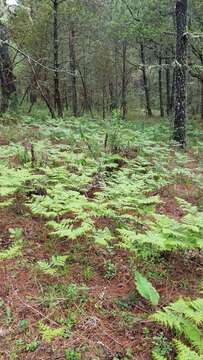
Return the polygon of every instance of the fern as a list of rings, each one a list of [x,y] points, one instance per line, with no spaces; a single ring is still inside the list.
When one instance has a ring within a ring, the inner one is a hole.
[[[27,181],[32,179],[32,176],[28,169],[21,169],[9,168],[6,166],[2,165],[0,168],[0,196],[4,197],[6,196],[10,196],[14,194],[25,186],[25,184]]]
[[[97,230],[97,232],[96,230],[93,237],[94,239],[96,244],[103,246],[107,246],[112,241],[113,237],[109,229],[106,227],[107,228]]]
[[[203,358],[203,357],[199,355],[199,354],[192,350],[187,346],[180,341],[176,340],[175,343],[177,350],[177,355],[176,360],[202,360]]]
[[[19,242],[14,243],[7,249],[0,252],[0,260],[8,260],[16,258],[22,255],[22,245],[23,245],[22,241],[17,241]]]
[[[142,234],[136,232],[136,231],[128,229],[117,229],[121,235],[122,241],[121,246],[125,247],[131,251],[136,251],[137,245],[138,243],[147,244],[151,244],[156,249],[162,251],[174,251],[179,248],[180,249],[186,249],[203,248],[203,212],[197,212],[196,215],[188,214],[179,221],[171,218],[165,215],[154,214],[154,221],[146,222],[146,224],[150,229],[146,232]]]
[[[51,260],[50,262],[44,261],[38,261],[38,266],[39,270],[40,270],[45,273],[49,275],[53,275],[57,274],[59,270],[65,266],[68,256],[52,256]]]
[[[20,228],[10,228],[9,230],[10,234],[10,238],[14,241],[13,242],[9,248],[4,250],[0,252],[0,260],[8,260],[16,258],[22,255],[23,240],[22,239],[22,229]]]
[[[176,302],[155,313],[152,317],[153,320],[159,322],[165,326],[175,330],[177,334],[181,334],[185,336],[185,337],[200,354],[203,354],[203,333],[201,329],[203,322],[203,299],[189,300],[185,300],[181,298]]]
[[[38,325],[39,331],[42,337],[42,340],[48,343],[52,343],[50,342],[57,337],[61,337],[66,338],[67,336],[66,332],[66,328],[64,327],[52,328],[40,321]]]
[[[159,354],[158,352],[154,351],[152,353],[152,360],[167,360],[167,358]]]

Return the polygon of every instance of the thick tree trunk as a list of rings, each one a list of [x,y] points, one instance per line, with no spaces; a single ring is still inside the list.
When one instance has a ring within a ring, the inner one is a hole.
[[[187,108],[186,99],[187,99],[186,92],[186,76],[187,54],[187,37],[186,33],[187,29],[187,10],[188,0],[177,0],[176,3],[176,87],[175,110],[174,133],[174,140],[179,143],[182,148],[185,148],[186,144],[186,112]]]
[[[164,112],[163,95],[163,91],[162,74],[162,58],[160,55],[159,60],[159,92],[160,108],[160,116],[163,117],[164,117]]]
[[[53,0],[53,15],[54,19],[53,26],[53,31],[54,51],[54,98],[55,110],[57,109],[58,116],[61,117],[63,116],[63,110],[60,92],[59,75],[59,49],[58,30],[58,26],[59,28],[58,21],[58,0]]]
[[[77,91],[76,66],[76,62],[75,43],[75,33],[74,24],[72,24],[69,33],[69,47],[70,65],[70,69],[71,75],[70,73],[71,88],[72,106],[73,114],[76,118],[78,115],[78,108]]]
[[[127,70],[126,66],[127,48],[127,41],[125,40],[123,41],[122,52],[123,69],[122,74],[122,116],[123,120],[126,120],[127,110],[127,98],[126,100],[127,92]]]
[[[149,90],[147,77],[146,70],[146,66],[145,55],[144,46],[141,42],[140,47],[140,55],[142,64],[143,82],[144,89],[145,95],[145,99],[147,115],[150,117],[152,116],[152,112],[150,102],[150,94]]]
[[[7,27],[4,24],[0,23],[0,40],[2,41],[0,44],[0,72],[1,90],[2,96],[1,101],[0,112],[5,113],[13,104],[13,109],[10,110],[15,110],[15,106],[17,105],[17,98],[16,89],[15,78],[13,74],[13,65],[9,55],[9,46],[3,41],[7,42],[9,39]]]

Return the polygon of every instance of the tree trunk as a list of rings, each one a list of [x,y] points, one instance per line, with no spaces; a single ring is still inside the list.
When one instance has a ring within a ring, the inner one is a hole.
[[[102,106],[103,120],[105,119],[106,115],[106,106],[105,108],[106,103],[105,99],[106,91],[105,80],[103,81],[102,94]]]
[[[80,76],[83,88],[83,93],[84,101],[83,108],[84,106],[84,111],[89,111],[93,119],[93,116],[94,118],[91,105],[88,93],[88,91],[86,83],[85,75],[83,75],[81,70],[79,66],[78,65],[78,69]]]
[[[78,115],[78,104],[77,97],[76,70],[76,62],[75,43],[75,31],[74,26],[72,23],[69,33],[69,46],[70,66],[70,70],[71,74],[70,75],[71,84],[71,88],[72,106],[73,114],[76,118]]]
[[[170,72],[170,66],[168,58],[166,61],[166,102],[167,102],[166,106],[167,116],[171,115],[170,114],[170,110],[171,96],[170,87],[171,83]]]
[[[164,117],[164,113],[163,96],[163,92],[162,75],[162,58],[160,55],[159,60],[159,91],[160,107],[160,116],[163,117]]]
[[[123,65],[122,78],[122,116],[123,120],[126,120],[127,110],[127,102],[126,98],[127,92],[127,82],[126,75],[127,77],[126,70],[126,65],[127,47],[127,41],[125,40],[123,41],[122,54]]]
[[[119,106],[119,71],[118,67],[119,61],[119,53],[117,44],[115,44],[115,96],[116,108],[120,107]]]
[[[201,118],[203,121],[203,80],[201,80]]]
[[[170,113],[172,113],[174,109],[175,93],[176,76],[176,70],[174,67],[173,71],[172,84],[171,88],[170,101]]]
[[[13,110],[15,109],[17,102],[17,96],[16,89],[15,78],[13,74],[13,65],[10,58],[9,53],[9,46],[3,41],[7,42],[9,40],[8,31],[7,27],[4,24],[0,23],[0,40],[4,42],[0,42],[0,74],[1,88],[2,96],[0,110],[1,113],[5,113],[9,108],[10,104],[12,106],[13,104]]]
[[[59,27],[58,22],[58,0],[53,0],[53,18],[54,16],[53,28],[54,40],[53,38],[54,44],[54,99],[55,109],[57,109],[58,116],[61,117],[63,116],[63,111],[61,97],[60,93],[59,76],[59,49],[58,30]]]
[[[145,55],[144,46],[141,42],[140,47],[140,55],[142,64],[143,82],[144,90],[145,94],[146,110],[149,117],[153,116],[152,115],[152,112],[150,102],[150,95],[149,90],[147,77],[146,70],[146,66]]]
[[[185,148],[186,144],[186,115],[187,105],[186,87],[187,83],[186,78],[187,52],[187,37],[186,33],[187,29],[187,10],[188,0],[177,0],[176,3],[176,87],[175,110],[174,133],[174,140],[179,143],[182,148]]]

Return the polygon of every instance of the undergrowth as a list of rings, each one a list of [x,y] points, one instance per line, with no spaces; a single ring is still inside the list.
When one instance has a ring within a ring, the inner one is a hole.
[[[107,122],[92,121],[87,118],[59,120],[55,121],[48,118],[43,121],[26,116],[21,120],[24,126],[15,125],[16,133],[10,124],[1,126],[2,134],[8,141],[1,147],[0,168],[0,208],[2,212],[13,212],[19,214],[15,209],[20,207],[24,218],[42,222],[46,226],[44,232],[48,233],[45,244],[40,244],[39,248],[49,244],[49,255],[40,254],[39,259],[34,252],[28,262],[25,258],[21,265],[35,277],[40,295],[35,302],[53,316],[54,327],[47,315],[35,324],[38,337],[22,343],[21,351],[36,351],[41,341],[50,344],[58,338],[66,342],[74,332],[74,327],[85,327],[88,305],[107,319],[119,316],[121,327],[132,330],[138,324],[159,322],[164,329],[168,328],[174,333],[173,345],[168,346],[166,335],[154,335],[156,345],[150,356],[156,360],[167,359],[173,352],[178,360],[195,359],[202,359],[202,296],[192,300],[182,298],[160,310],[162,303],[162,293],[158,291],[150,281],[146,273],[153,273],[153,267],[162,265],[165,256],[165,265],[172,255],[177,255],[186,261],[191,256],[200,256],[203,245],[203,203],[202,198],[203,178],[201,159],[203,152],[202,132],[194,130],[194,125],[189,125],[189,136],[190,152],[180,152],[170,140],[170,129],[165,122],[145,126],[138,122],[122,122],[115,113],[113,118]],[[91,284],[97,274],[107,285],[119,280],[120,274],[115,254],[124,249],[128,256],[127,264],[122,264],[133,281],[135,295],[132,300],[120,298],[112,303],[117,307],[109,316],[109,308],[105,306],[106,286],[95,301],[95,295],[89,295],[99,284],[92,288],[81,281],[77,283],[67,280],[72,271],[81,273],[84,281]],[[35,241],[43,241],[38,237],[33,239],[31,234],[14,226],[9,235],[9,245],[0,249],[0,259],[3,264],[7,260],[23,258],[24,247],[36,247]],[[66,346],[63,350],[64,359],[82,359],[86,350]],[[177,217],[168,211],[163,192],[171,196],[181,216]],[[157,312],[147,320],[146,314],[136,317],[131,311],[138,306],[139,311],[146,305],[152,311],[157,308]],[[101,341],[96,344],[95,359],[102,359],[109,350]],[[113,354],[111,358],[128,359],[135,358],[132,349]],[[86,322],[92,329],[96,328],[98,319],[93,317]],[[38,284],[42,279],[49,279],[51,286]],[[196,199],[196,203],[191,203],[191,192]],[[165,275],[157,274],[157,278],[160,282]],[[72,270],[72,264],[77,264],[79,270]],[[91,263],[91,258],[94,254],[97,262]],[[86,249],[86,257],[83,257],[82,248]],[[28,236],[31,245],[25,241]],[[165,206],[167,211],[160,211]],[[31,128],[35,123],[35,131]]]

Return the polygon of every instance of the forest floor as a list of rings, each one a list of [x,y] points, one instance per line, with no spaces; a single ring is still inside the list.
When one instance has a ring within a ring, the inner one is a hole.
[[[177,197],[203,212],[202,166],[203,142],[201,130],[189,129],[189,144],[187,153],[174,150],[174,145],[168,141],[170,131],[165,124],[147,124],[110,125],[85,119],[60,121],[56,124],[51,120],[38,122],[28,116],[16,124],[3,124],[0,129],[0,315],[0,356],[1,360],[28,359],[90,359],[126,359],[152,360],[152,349],[156,348],[169,359],[176,359],[173,344],[174,332],[152,321],[150,314],[181,297],[195,298],[199,295],[202,276],[203,256],[201,252],[180,250],[156,252],[150,246],[130,247],[118,233],[118,227],[132,228],[141,233],[145,232],[154,213],[181,222],[186,214]],[[136,291],[134,273],[138,269],[153,284],[160,296],[159,305],[153,306]]]

